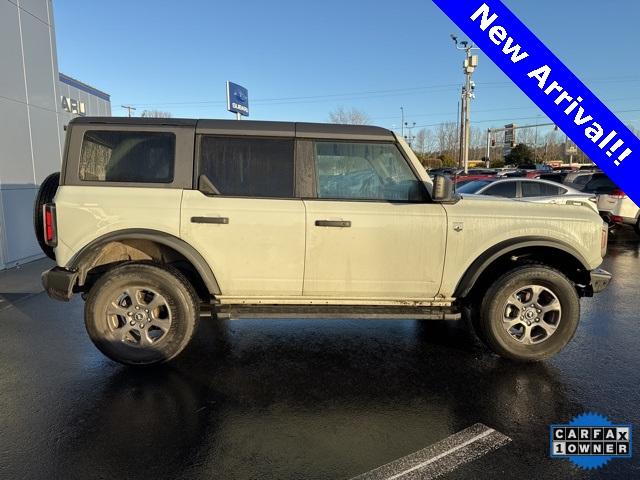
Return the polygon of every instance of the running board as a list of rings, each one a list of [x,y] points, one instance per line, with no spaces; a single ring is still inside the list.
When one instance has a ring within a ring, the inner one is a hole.
[[[212,305],[211,312],[216,311],[218,318],[227,319],[253,318],[266,319],[407,319],[432,320],[458,320],[462,317],[456,307],[419,307],[397,306],[351,306],[329,305]]]

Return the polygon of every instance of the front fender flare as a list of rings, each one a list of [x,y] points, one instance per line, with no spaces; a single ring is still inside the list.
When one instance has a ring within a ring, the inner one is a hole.
[[[469,294],[475,283],[481,275],[494,261],[508,253],[524,248],[533,247],[541,247],[552,248],[561,251],[570,255],[576,259],[585,271],[588,271],[588,263],[584,257],[574,248],[570,245],[558,240],[553,240],[543,237],[527,236],[525,237],[518,237],[501,242],[493,246],[481,254],[467,269],[455,288],[454,293],[454,298],[462,298]]]

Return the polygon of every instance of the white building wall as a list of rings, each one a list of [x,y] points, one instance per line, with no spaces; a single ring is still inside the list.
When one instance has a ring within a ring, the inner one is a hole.
[[[61,154],[61,140],[58,133],[57,84],[58,76],[51,0],[0,0],[0,120],[2,124],[0,130],[0,267],[12,266],[42,256],[34,235],[32,223],[32,208],[38,185],[49,173],[59,170]]]
[[[91,94],[95,89],[83,84],[78,88],[67,85],[59,80],[52,5],[51,0],[0,0],[0,269],[27,262],[43,255],[34,236],[33,227],[33,204],[39,184],[51,173],[59,171],[65,136],[64,126],[76,115],[62,111],[61,96],[85,102],[88,115],[110,115],[110,104],[105,93],[97,92],[104,99]]]

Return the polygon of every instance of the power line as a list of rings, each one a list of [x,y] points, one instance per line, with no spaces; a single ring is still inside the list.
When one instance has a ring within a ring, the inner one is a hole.
[[[255,104],[264,104],[279,105],[301,103],[313,103],[325,101],[378,98],[400,94],[412,94],[419,91],[455,88],[459,88],[459,83],[428,85],[413,87],[355,92],[317,95],[286,97],[260,98],[251,101]],[[202,100],[200,101],[162,102],[138,103],[132,103],[131,106],[142,107],[175,107],[182,106],[186,107],[198,105],[224,105],[227,101],[219,100]],[[640,80],[639,76],[630,76],[626,77],[604,77],[601,79],[592,79],[591,83],[615,83]],[[482,88],[497,88],[505,86],[512,85],[512,82],[486,82],[482,83]]]
[[[480,123],[501,122],[505,121],[526,120],[538,119],[541,115],[536,115],[538,116],[520,117],[515,118],[511,117],[501,118],[476,121],[473,123]],[[437,126],[448,122],[441,122],[443,121],[437,123],[420,125],[416,125],[415,128],[423,128]],[[623,113],[640,112],[640,109],[631,109],[629,110],[617,110],[612,112],[616,114]],[[449,120],[449,122],[453,122],[456,120]]]

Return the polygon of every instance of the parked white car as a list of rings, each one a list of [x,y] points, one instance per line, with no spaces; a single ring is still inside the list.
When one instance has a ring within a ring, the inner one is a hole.
[[[485,179],[468,182],[457,189],[457,193],[486,195],[510,198],[529,202],[585,206],[598,212],[596,195],[589,193],[585,193],[565,185],[543,179],[532,179],[517,177],[519,178],[495,179]]]
[[[610,179],[603,173],[596,173],[590,181],[584,186],[584,193],[592,193],[597,195],[597,206],[601,216],[607,220],[609,224],[622,224],[634,227],[635,231],[640,235],[640,208]]]

